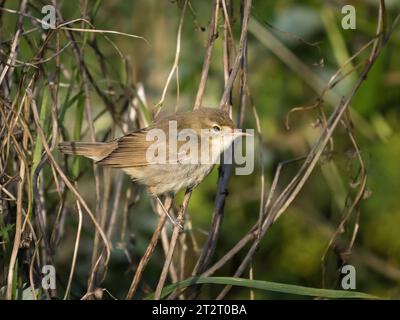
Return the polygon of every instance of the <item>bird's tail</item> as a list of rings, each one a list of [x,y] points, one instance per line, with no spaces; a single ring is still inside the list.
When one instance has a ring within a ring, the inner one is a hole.
[[[61,152],[65,154],[77,155],[81,155],[96,161],[100,161],[106,157],[117,148],[117,144],[114,140],[110,142],[103,143],[99,142],[90,143],[86,142],[63,142],[59,143],[58,147]]]

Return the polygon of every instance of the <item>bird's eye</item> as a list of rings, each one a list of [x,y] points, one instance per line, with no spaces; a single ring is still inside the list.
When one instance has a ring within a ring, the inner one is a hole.
[[[214,125],[212,128],[213,131],[216,132],[220,132],[221,131],[221,127],[217,125]]]

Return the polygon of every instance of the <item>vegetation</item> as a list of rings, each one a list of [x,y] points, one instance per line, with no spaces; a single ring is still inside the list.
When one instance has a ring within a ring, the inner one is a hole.
[[[397,192],[400,188],[400,128],[399,124],[400,74],[398,15],[400,7],[399,1],[350,1],[356,10],[356,29],[342,29],[342,1],[245,0],[199,1],[65,1],[56,3],[56,28],[43,29],[42,8],[48,2],[38,0],[2,1],[0,7],[0,296],[5,299],[139,299],[161,297],[255,299],[320,298],[400,298],[400,209]],[[194,192],[187,206],[182,206],[183,192],[174,198],[174,213],[186,214],[185,230],[172,242],[173,228],[170,224],[156,232],[162,211],[143,189],[122,172],[96,166],[89,160],[62,155],[56,148],[59,141],[106,141],[147,125],[157,113],[168,114],[197,106],[219,107],[229,109],[239,128],[255,128],[255,169],[251,175],[237,176],[228,164],[216,168]],[[356,291],[342,289],[342,266],[351,264],[356,270]],[[56,288],[42,287],[45,265],[55,266]],[[149,252],[149,244],[155,244],[158,239],[154,252]]]

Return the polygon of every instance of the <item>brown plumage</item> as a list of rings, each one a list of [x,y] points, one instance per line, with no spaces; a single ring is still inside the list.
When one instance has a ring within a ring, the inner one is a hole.
[[[155,142],[148,139],[147,134],[153,129],[160,129],[166,134],[166,143],[160,144],[160,150],[167,150],[168,156],[175,156],[179,159],[182,155],[172,154],[168,148],[169,136],[169,127],[170,121],[176,121],[178,132],[188,128],[201,139],[202,129],[220,128],[221,132],[216,132],[210,139],[210,143],[224,135],[230,134],[233,142],[233,131],[235,127],[228,114],[218,109],[202,108],[191,112],[180,113],[154,121],[150,126],[128,134],[109,142],[102,143],[74,142],[63,142],[59,144],[60,151],[66,154],[81,155],[95,160],[97,164],[112,167],[120,168],[130,175],[133,179],[147,186],[150,192],[155,195],[167,193],[174,193],[183,188],[194,187],[201,182],[210,171],[215,163],[202,163],[192,164],[172,163],[158,164],[149,162],[146,152],[150,146]],[[229,145],[217,149],[218,155]],[[186,141],[177,141],[178,149]]]
[[[58,146],[60,151],[65,154],[78,155],[85,156],[94,160],[98,161],[109,155],[111,153],[118,147],[118,142],[114,141],[104,143],[98,142],[94,143],[82,142],[61,142]]]

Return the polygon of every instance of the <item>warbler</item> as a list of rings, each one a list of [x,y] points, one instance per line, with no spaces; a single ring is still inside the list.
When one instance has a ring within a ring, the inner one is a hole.
[[[229,148],[234,140],[246,133],[236,129],[235,125],[227,112],[214,108],[201,108],[188,112],[182,112],[157,119],[147,127],[130,133],[108,142],[59,142],[59,150],[65,154],[80,155],[94,160],[97,164],[122,169],[134,180],[147,187],[149,193],[157,198],[162,195],[174,194],[183,188],[193,189],[209,174],[223,152]]]

